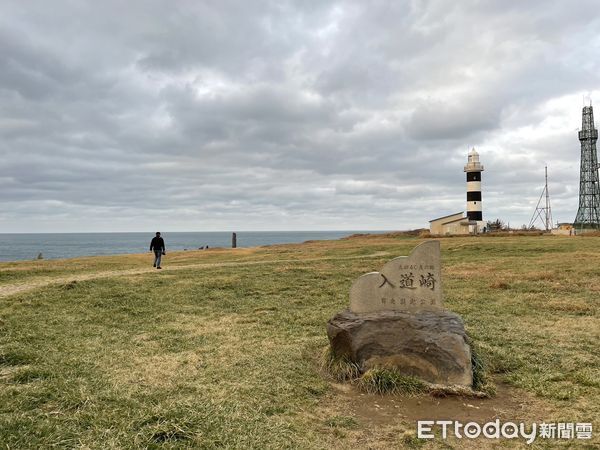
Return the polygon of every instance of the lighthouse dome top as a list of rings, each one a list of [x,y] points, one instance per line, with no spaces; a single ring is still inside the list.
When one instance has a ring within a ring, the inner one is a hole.
[[[468,162],[479,162],[479,153],[474,149],[476,148],[472,148],[468,155]]]
[[[467,172],[483,171],[484,169],[480,162],[479,157],[479,153],[473,148],[468,154],[468,161],[464,168],[464,171]]]

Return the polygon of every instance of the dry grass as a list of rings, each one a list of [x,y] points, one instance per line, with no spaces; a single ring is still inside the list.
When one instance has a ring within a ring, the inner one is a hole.
[[[405,255],[422,240],[403,234],[250,249],[179,252],[167,255],[164,272],[152,271],[150,255],[134,255],[0,264],[0,285],[5,293],[19,285],[33,289],[0,297],[0,443],[10,448],[82,447],[87,448],[324,448],[419,446],[413,434],[400,435],[415,424],[399,422],[393,426],[374,428],[337,413],[324,419],[313,412],[326,400],[335,403],[336,394],[316,362],[327,343],[325,322],[348,303],[348,290],[354,277],[378,268],[393,256]],[[500,238],[455,238],[442,240],[444,288],[447,307],[463,316],[467,328],[494,378],[538,398],[547,421],[593,421],[598,431],[600,411],[599,305],[600,275],[600,239],[596,237],[508,236]]]

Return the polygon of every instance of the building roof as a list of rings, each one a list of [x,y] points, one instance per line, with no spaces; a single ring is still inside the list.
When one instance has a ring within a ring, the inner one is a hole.
[[[454,216],[460,214],[462,215],[463,213],[463,211],[462,211],[444,216],[434,219],[430,220],[429,222],[437,221],[442,219]]]
[[[467,220],[467,218],[465,217],[461,217],[456,219],[447,221],[448,222],[443,222],[442,225],[445,225],[450,224],[456,222]],[[470,222],[467,223],[471,224]]]

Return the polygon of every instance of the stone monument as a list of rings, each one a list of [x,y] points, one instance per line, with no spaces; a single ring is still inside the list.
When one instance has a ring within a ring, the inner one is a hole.
[[[328,321],[327,331],[334,358],[343,358],[356,364],[362,372],[375,368],[391,368],[404,375],[414,376],[432,384],[471,387],[473,381],[470,349],[462,320],[459,315],[444,309],[443,304],[440,251],[440,242],[431,240],[418,245],[409,256],[398,257],[386,263],[380,271],[368,273],[356,279],[350,290],[350,308],[340,312]]]

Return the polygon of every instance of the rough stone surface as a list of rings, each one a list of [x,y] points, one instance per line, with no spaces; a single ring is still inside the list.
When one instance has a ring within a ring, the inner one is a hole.
[[[472,375],[471,354],[461,316],[441,308],[418,311],[385,311],[357,314],[349,310],[342,311],[328,321],[327,331],[333,353],[337,357],[345,357],[359,365],[363,371],[376,367],[384,367],[393,368],[403,374],[415,376],[434,384],[472,386]]]
[[[356,313],[365,313],[389,310],[409,310],[414,311],[428,309],[436,309],[443,306],[440,252],[440,242],[431,240],[424,242],[416,247],[409,256],[400,256],[386,263],[380,271],[368,273],[356,279],[350,290],[350,310]]]

